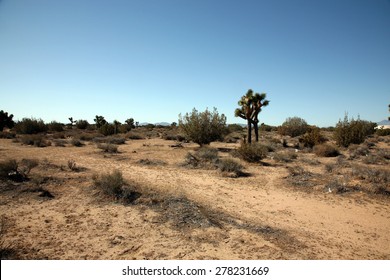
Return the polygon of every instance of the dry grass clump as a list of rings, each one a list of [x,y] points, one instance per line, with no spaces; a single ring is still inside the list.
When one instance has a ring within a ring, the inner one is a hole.
[[[38,147],[44,147],[51,146],[51,142],[46,139],[45,138],[43,135],[26,135],[21,138],[23,144],[28,145],[32,145]]]
[[[145,139],[145,136],[142,135],[138,133],[132,132],[130,132],[126,134],[126,136],[128,139],[135,140],[140,140]]]
[[[372,193],[390,195],[390,171],[386,169],[356,165],[352,167],[352,175],[359,179],[368,184],[364,186],[366,190]]]
[[[16,137],[16,133],[12,132],[4,131],[0,131],[0,139],[14,139]]]
[[[333,146],[329,144],[322,144],[314,146],[314,152],[317,156],[322,157],[335,157],[339,155],[340,154],[338,150]]]
[[[140,188],[139,185],[133,182],[130,184],[124,180],[122,172],[118,170],[114,170],[113,172],[100,175],[93,175],[92,179],[95,187],[105,196],[113,199],[116,201],[120,201],[124,203],[131,203],[141,196],[141,193],[137,191]]]
[[[194,153],[188,153],[185,158],[184,166],[194,168],[204,168],[213,169],[217,168],[217,165],[219,161],[218,152],[218,150],[214,148],[206,147],[208,146],[203,146]]]
[[[97,148],[101,149],[103,152],[108,153],[118,153],[118,146],[113,144],[101,143],[100,142],[97,146]]]
[[[53,142],[56,147],[65,147],[68,142],[66,140],[62,139],[54,139]]]
[[[267,156],[269,149],[267,146],[262,145],[258,143],[246,144],[248,143],[242,143],[240,147],[236,150],[236,155],[245,161],[250,162],[258,162]]]
[[[157,166],[161,165],[163,166],[168,164],[164,161],[160,160],[141,159],[137,161],[138,164],[150,166]]]
[[[367,145],[363,145],[351,144],[348,148],[350,154],[349,158],[351,159],[355,159],[360,157],[361,156],[366,156],[370,153],[369,149]]]
[[[82,147],[84,144],[78,139],[72,139],[71,142],[72,145],[76,147]]]
[[[313,173],[307,171],[303,168],[302,167],[297,165],[297,166],[288,167],[288,169],[290,173],[291,174],[287,177],[293,186],[304,187],[312,187],[316,184],[313,180],[315,176]]]
[[[6,179],[10,177],[13,173],[17,173],[18,165],[17,161],[13,159],[9,160],[8,160],[1,162],[0,163],[0,178],[2,179]]]
[[[3,260],[9,259],[13,259],[17,256],[15,251],[6,241],[5,235],[9,230],[11,223],[9,219],[7,219],[5,215],[1,215],[0,218],[0,259]]]
[[[32,168],[38,166],[38,160],[32,159],[22,159],[19,164],[15,159],[11,159],[1,162],[0,163],[0,179],[9,179],[15,181],[22,181],[26,180]]]
[[[225,159],[221,159],[218,163],[218,167],[221,172],[223,172],[233,174],[233,177],[238,177],[242,175],[243,174],[242,171],[244,167],[236,160],[231,158],[223,158]]]
[[[296,159],[298,157],[296,152],[290,151],[286,151],[288,152],[282,152],[274,153],[272,157],[276,162],[283,162],[288,163],[286,162],[291,162]]]
[[[121,145],[126,143],[126,139],[124,137],[120,137],[108,136],[106,137],[96,137],[92,140],[96,143],[105,143],[110,144]]]

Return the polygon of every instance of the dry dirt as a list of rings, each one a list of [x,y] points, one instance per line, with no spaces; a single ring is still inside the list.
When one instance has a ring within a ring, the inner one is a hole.
[[[7,221],[8,230],[3,237],[18,258],[27,259],[243,259],[390,259],[390,198],[383,196],[375,196],[362,192],[339,194],[323,191],[319,188],[314,191],[303,191],[289,185],[287,164],[277,163],[269,159],[267,165],[242,163],[249,176],[236,178],[225,177],[217,170],[190,169],[180,166],[188,152],[197,147],[193,144],[183,144],[183,148],[169,147],[176,142],[159,139],[127,140],[126,145],[119,145],[119,154],[104,154],[91,141],[82,147],[51,147],[40,148],[22,145],[7,139],[0,139],[0,159],[38,159],[39,165],[30,172],[30,182],[2,182],[0,194],[0,208]],[[120,170],[127,181],[135,181],[150,193],[156,192],[164,198],[149,201],[141,196],[138,203],[126,205],[101,198],[93,187],[92,174],[108,172],[116,169]],[[299,154],[297,160],[307,158],[298,162],[309,170],[319,173],[324,164],[336,159],[318,158],[313,154]],[[147,165],[138,163],[139,159],[160,160],[167,164]],[[70,170],[66,164],[72,158],[80,169],[77,173]],[[238,144],[212,143],[214,147],[233,148]],[[319,161],[320,165],[310,166],[310,160]],[[53,197],[45,196],[41,189],[47,190]],[[225,152],[219,152],[222,158],[230,155]]]

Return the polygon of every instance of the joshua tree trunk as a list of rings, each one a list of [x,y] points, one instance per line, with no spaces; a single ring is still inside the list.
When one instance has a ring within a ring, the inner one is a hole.
[[[247,140],[248,144],[251,144],[252,140],[252,123],[250,119],[248,119],[247,125],[248,133],[247,131],[248,138]]]
[[[255,134],[255,141],[258,142],[259,140],[259,134],[258,125],[259,121],[257,119],[253,122]]]

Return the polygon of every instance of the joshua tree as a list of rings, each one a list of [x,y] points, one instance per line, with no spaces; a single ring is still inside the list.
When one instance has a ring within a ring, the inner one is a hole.
[[[103,116],[100,116],[96,115],[94,120],[96,124],[96,127],[99,128],[105,124],[107,123],[107,122]]]
[[[130,130],[134,128],[135,128],[134,121],[134,119],[132,118],[130,118],[126,120],[125,123],[127,124],[128,128],[128,130]]]
[[[238,105],[242,107],[235,110],[235,116],[240,117],[247,120],[247,126],[248,132],[247,139],[248,143],[251,143],[252,129],[252,123],[255,131],[256,142],[258,142],[258,124],[259,122],[258,115],[261,111],[263,107],[268,105],[270,101],[266,100],[265,101],[266,95],[265,93],[260,94],[258,93],[253,94],[253,90],[249,89],[245,95],[239,100]]]
[[[117,134],[119,132],[119,128],[121,124],[119,121],[115,120],[114,121],[113,123],[114,127],[114,134]]]
[[[2,109],[0,112],[0,132],[2,131],[4,127],[7,127],[11,129],[14,125],[15,124],[13,120],[12,121],[13,115],[14,114],[8,115],[8,112],[4,112]]]
[[[254,108],[253,115],[253,122],[255,133],[255,138],[257,143],[259,139],[258,127],[259,119],[258,121],[258,116],[262,109],[262,107],[268,106],[270,101],[266,100],[265,101],[266,95],[265,93],[258,94],[260,93],[256,93],[254,96],[254,100],[253,104]]]

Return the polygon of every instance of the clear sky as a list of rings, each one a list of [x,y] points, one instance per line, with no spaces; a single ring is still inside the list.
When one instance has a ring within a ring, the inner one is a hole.
[[[116,119],[122,122],[129,117],[141,122],[177,122],[179,113],[190,112],[194,107],[200,111],[215,107],[228,118],[228,123],[246,123],[241,119],[234,117],[234,111],[241,96],[250,88],[259,93],[265,92],[271,104],[260,113],[260,122],[279,126],[287,117],[300,116],[310,124],[332,127],[347,111],[350,116],[377,122],[387,118],[390,99],[390,0],[308,0],[304,1],[276,0],[78,0],[55,1],[51,0],[0,0],[0,108],[15,115],[16,120],[26,117],[41,118],[48,122],[54,120],[67,123],[68,118],[93,120],[95,115],[102,115],[109,121]]]

